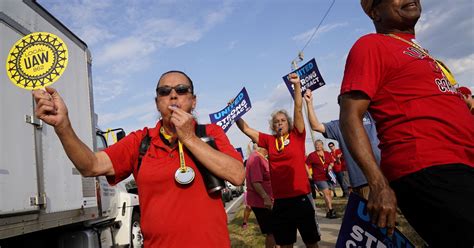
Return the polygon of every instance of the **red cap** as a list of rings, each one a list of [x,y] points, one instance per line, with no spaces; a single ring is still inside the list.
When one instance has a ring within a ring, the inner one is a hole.
[[[466,87],[462,86],[464,87],[459,87],[457,90],[458,92],[467,97],[472,95],[472,93],[470,89]]]

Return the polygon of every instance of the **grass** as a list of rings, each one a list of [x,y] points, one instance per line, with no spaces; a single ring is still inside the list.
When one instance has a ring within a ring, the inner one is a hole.
[[[237,212],[234,219],[228,224],[228,228],[230,235],[231,243],[231,247],[236,248],[259,247],[265,247],[265,237],[261,233],[257,222],[253,212],[251,214],[249,218],[247,229],[243,229],[241,226],[243,222],[244,205],[242,205]]]
[[[234,219],[228,224],[231,242],[231,247],[239,248],[258,247],[265,247],[265,238],[260,232],[259,226],[253,213],[252,212],[249,218],[248,226],[246,229],[242,229],[241,225],[243,221],[244,206],[242,205],[237,212]],[[424,242],[409,224],[400,211],[399,210],[397,217],[398,226],[396,227],[417,247],[423,247]],[[333,207],[339,216],[343,216],[347,202],[347,198],[341,198],[337,197],[333,199]],[[318,208],[325,209],[325,204],[322,197],[318,196],[315,203]],[[338,195],[341,195],[340,191]]]
[[[347,202],[347,198],[337,197],[333,197],[332,202],[333,209],[336,211],[337,215],[341,217],[344,215],[345,209]],[[322,196],[318,195],[315,201],[316,207],[320,209],[323,209],[325,213],[327,211],[326,207],[325,202]],[[340,193],[339,196],[343,193]]]

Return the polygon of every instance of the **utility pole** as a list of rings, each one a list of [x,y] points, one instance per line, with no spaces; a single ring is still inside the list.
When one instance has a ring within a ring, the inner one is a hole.
[[[315,139],[314,134],[311,128],[311,124],[310,126],[308,115],[309,117],[308,109],[306,105],[306,102],[303,98],[303,103],[304,113],[306,116],[305,120],[306,119],[307,119],[309,128],[309,132],[311,136],[312,142],[313,145],[315,141]],[[298,56],[296,60],[296,58],[291,62],[292,66],[292,69],[295,70],[298,68],[297,64],[302,61],[304,60],[304,55],[302,51],[298,53]],[[294,92],[294,94],[297,94],[297,92]]]

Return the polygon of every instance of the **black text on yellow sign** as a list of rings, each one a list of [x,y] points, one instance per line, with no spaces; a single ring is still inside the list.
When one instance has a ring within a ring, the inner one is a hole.
[[[66,44],[60,38],[53,34],[45,32],[36,32],[25,36],[14,44],[9,53],[6,63],[6,68],[7,74],[13,84],[21,88],[32,90],[42,88],[51,84],[58,80],[66,68],[68,63],[68,52]]]

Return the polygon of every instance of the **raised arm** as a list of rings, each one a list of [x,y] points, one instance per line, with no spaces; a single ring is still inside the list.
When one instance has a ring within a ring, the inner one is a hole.
[[[372,222],[380,227],[387,227],[389,235],[393,233],[396,217],[397,203],[395,195],[386,178],[385,178],[375,160],[367,134],[364,129],[362,119],[369,106],[370,100],[364,93],[356,91],[352,91],[342,95],[340,101],[341,110],[340,111],[340,123],[342,134],[352,156],[364,173],[367,179],[370,188],[370,192],[367,206]]]
[[[304,131],[305,127],[303,114],[302,109],[302,103],[301,86],[301,82],[299,77],[296,73],[292,73],[289,75],[290,81],[294,87],[294,126],[300,134]]]
[[[36,90],[32,92],[36,103],[35,113],[37,117],[53,127],[62,144],[65,151],[68,157],[83,176],[98,176],[102,175],[111,176],[115,174],[111,160],[105,152],[101,152],[95,153],[80,140],[75,133],[69,120],[67,107],[59,94],[55,89],[47,87],[46,90]]]
[[[241,118],[235,121],[239,129],[253,141],[254,143],[258,144],[259,132],[256,130],[248,126],[248,124]]]
[[[308,112],[308,117],[311,128],[311,129],[320,133],[325,133],[325,126],[321,123],[319,121],[315,113],[313,106],[313,100],[312,91],[308,89],[305,92],[304,98],[307,106]]]

